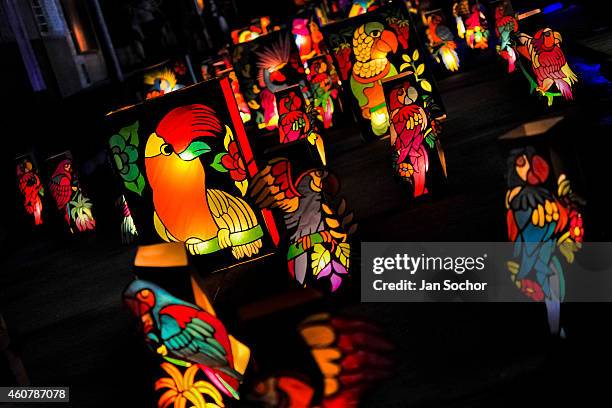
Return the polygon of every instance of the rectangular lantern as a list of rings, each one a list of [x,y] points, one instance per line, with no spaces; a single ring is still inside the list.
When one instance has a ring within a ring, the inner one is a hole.
[[[355,116],[358,118],[364,137],[368,139],[380,137],[388,134],[389,122],[382,86],[382,80],[406,71],[413,72],[422,91],[430,94],[435,101],[436,108],[430,112],[434,118],[444,116],[444,109],[432,75],[425,62],[426,57],[420,46],[418,37],[405,5],[401,3],[393,2],[365,14],[329,25],[322,28],[326,43],[335,61],[346,97],[351,100]]]
[[[324,128],[327,129],[333,126],[337,122],[339,114],[342,110],[342,105],[340,97],[341,88],[339,84],[338,74],[334,66],[333,61],[330,55],[322,55],[310,59],[305,62],[307,70],[307,77],[310,87],[312,93],[312,97],[318,120],[322,123]]]
[[[392,148],[392,165],[395,177],[409,186],[412,196],[417,197],[427,194],[444,183],[446,176],[446,168],[444,152],[440,143],[437,124],[430,111],[436,111],[435,102],[429,93],[423,89],[415,73],[408,71],[396,76],[383,80],[383,87],[389,114],[390,130],[390,140]]]
[[[186,86],[194,84],[196,80],[193,73],[188,56],[178,58],[174,58],[144,69],[142,76],[142,90],[144,99],[149,99],[169,93],[180,89]]]
[[[259,18],[253,19],[249,25],[245,27],[231,31],[231,36],[233,44],[238,44],[250,41],[258,37],[276,29],[275,27],[269,27],[271,23],[270,17],[264,16]]]
[[[93,205],[86,195],[79,182],[78,175],[75,168],[72,155],[69,150],[46,159],[47,174],[50,174],[50,179],[48,183],[48,190],[58,210],[65,220],[71,233],[90,231],[94,230],[96,223],[92,211]]]
[[[258,171],[234,98],[229,78],[224,77],[200,83],[177,92],[108,114],[110,153],[124,184],[126,197],[142,243],[182,241],[192,255],[206,256],[206,266],[211,272],[269,254],[280,238],[270,211],[260,209],[246,196],[251,179]]]
[[[257,38],[251,41],[235,45],[232,51],[233,67],[237,75],[244,98],[251,111],[251,123],[262,129],[272,130],[277,127],[278,117],[274,93],[290,85],[301,84],[303,92],[307,88],[304,68],[300,60],[300,56],[291,33],[286,30],[280,30]]]
[[[446,21],[444,14],[440,8],[423,13],[423,21],[425,25],[426,43],[429,51],[437,63],[442,65],[449,71],[454,72],[458,70],[460,66],[459,58],[456,50],[457,46],[453,33],[450,30]]]
[[[16,169],[17,185],[24,212],[30,219],[34,226],[43,225],[43,199],[45,191],[44,187],[41,181],[37,164],[33,154],[29,153],[16,158]]]

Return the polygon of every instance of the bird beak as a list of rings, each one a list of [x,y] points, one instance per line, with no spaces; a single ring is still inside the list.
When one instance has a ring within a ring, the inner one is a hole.
[[[386,54],[381,56],[372,56],[376,58],[384,57],[387,53],[391,52],[396,53],[398,45],[398,41],[396,35],[392,32],[388,30],[384,30],[375,45],[376,50],[380,52]]]
[[[554,40],[555,38],[555,43],[558,45],[562,43],[562,37],[560,33],[555,31],[554,33],[553,31]]]
[[[145,150],[145,158],[149,158],[157,156],[161,154],[161,146],[165,143],[164,140],[155,133],[152,133],[147,140]]]
[[[189,161],[193,160],[203,154],[211,151],[210,146],[206,143],[202,141],[192,141],[189,145],[185,150],[178,155],[181,159],[185,161]]]

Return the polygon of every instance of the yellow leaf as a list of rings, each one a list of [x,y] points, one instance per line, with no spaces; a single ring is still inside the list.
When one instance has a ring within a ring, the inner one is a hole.
[[[404,63],[400,65],[400,71],[403,71],[409,68],[410,68],[411,65],[408,63]]]
[[[417,67],[416,72],[416,74],[419,75],[423,74],[424,70],[425,72],[425,67],[424,63],[422,63]]]
[[[322,204],[322,208],[325,213],[331,215],[333,214],[333,210],[327,205],[326,204]]]
[[[418,60],[419,58],[419,53],[418,49],[415,49],[414,53],[413,51],[412,59],[414,60]]]
[[[313,348],[321,348],[330,346],[336,339],[334,332],[330,327],[321,325],[316,325],[307,327],[301,330],[301,334],[307,343],[309,345]]]
[[[426,92],[431,92],[432,90],[431,84],[426,80],[423,80],[419,82],[423,90],[428,91]]]
[[[227,152],[229,144],[233,139],[234,141],[234,137],[232,132],[230,128],[226,125],[226,133],[224,139],[224,147]]]
[[[319,244],[315,244],[313,250],[311,257],[312,262],[311,263],[312,268],[314,276],[317,276],[321,271],[324,268],[331,262],[331,255],[327,249],[323,245]]]
[[[343,243],[338,244],[335,254],[338,259],[341,263],[343,265],[348,269],[349,268],[350,252],[350,244],[345,242]]]
[[[407,63],[411,62],[411,59],[409,55],[404,54],[403,56],[402,54],[402,58],[405,62],[409,62]]]
[[[333,218],[325,218],[326,224],[331,228],[337,228],[340,226],[339,221]]]
[[[240,191],[242,196],[245,196],[246,192],[248,188],[248,180],[244,179],[246,180],[240,181],[241,182],[235,181],[236,188],[237,187]]]

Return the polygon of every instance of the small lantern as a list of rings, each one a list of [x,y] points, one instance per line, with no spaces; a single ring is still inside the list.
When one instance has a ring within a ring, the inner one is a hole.
[[[443,64],[447,70],[454,72],[458,70],[460,66],[459,58],[456,50],[457,46],[452,33],[445,24],[444,14],[439,9],[428,12],[424,14],[424,21],[426,25],[426,37],[428,49],[438,64]]]
[[[292,36],[287,30],[279,30],[248,42],[235,45],[232,52],[234,70],[236,71],[242,92],[251,112],[252,119],[259,129],[273,130],[277,127],[278,117],[274,93],[287,86],[301,84],[303,92],[307,91],[306,78],[299,54]]]
[[[292,33],[294,36],[302,62],[306,62],[307,60],[325,53],[325,46],[323,42],[323,36],[316,21],[317,19],[315,14],[311,12],[299,14],[292,22]]]
[[[446,177],[446,168],[444,152],[439,139],[439,126],[436,119],[432,116],[431,111],[435,111],[433,97],[422,86],[414,72],[407,72],[384,80],[383,84],[390,124],[390,140],[392,148],[392,164],[395,176],[401,181],[409,185],[414,198],[428,194],[433,187],[443,183]]]
[[[342,110],[342,106],[339,93],[341,89],[338,76],[334,66],[333,61],[330,55],[322,55],[306,61],[308,81],[310,85],[313,97],[314,107],[317,113],[318,120],[322,123],[325,129],[331,128],[334,124],[338,116],[338,112]]]
[[[32,220],[35,227],[43,224],[43,197],[45,192],[33,154],[32,153],[16,157],[16,170],[17,184],[19,192],[23,201],[23,208],[25,212]]]
[[[51,157],[46,160],[47,167],[51,175],[48,185],[48,190],[53,198],[57,208],[61,213],[67,224],[71,233],[90,231],[95,229],[96,223],[92,211],[93,205],[81,187],[76,170],[74,166],[72,155],[69,151],[67,151]]]
[[[485,15],[486,11],[483,5],[479,1],[465,0],[458,0],[453,5],[453,14],[456,20],[459,37],[464,39],[469,47],[473,49],[479,49],[484,50],[488,48],[488,42],[489,34],[488,23]]]
[[[267,15],[259,18],[253,19],[249,25],[249,26],[234,30],[231,33],[233,44],[238,44],[251,41],[258,37],[266,34],[270,31],[274,31],[275,27],[270,27],[270,19]]]
[[[260,211],[246,195],[251,178],[258,172],[228,78],[224,77],[204,82],[180,91],[108,114],[111,131],[109,143],[111,155],[124,183],[126,197],[141,240],[145,243],[182,241],[191,254],[206,256],[206,267],[213,271],[258,258],[272,250],[279,240],[274,220],[268,210]]]
[[[196,82],[190,67],[188,57],[172,59],[145,69],[142,78],[144,99],[149,99],[175,91]]]
[[[444,116],[443,106],[436,91],[433,77],[426,65],[424,55],[420,48],[418,38],[404,4],[392,3],[377,8],[372,12],[322,27],[326,43],[334,58],[345,94],[352,102],[355,115],[359,120],[363,134],[368,140],[386,135],[389,129],[388,115],[382,85],[382,80],[396,75],[401,72],[408,71],[414,72],[422,88],[431,93],[437,101],[431,112],[433,117]]]

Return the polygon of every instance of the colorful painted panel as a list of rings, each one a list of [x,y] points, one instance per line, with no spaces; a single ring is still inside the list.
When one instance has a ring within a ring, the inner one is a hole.
[[[258,128],[271,130],[277,128],[278,118],[274,93],[289,85],[301,84],[303,91],[307,91],[306,78],[299,54],[291,33],[285,30],[280,30],[258,38],[252,41],[234,46],[232,54],[233,66],[238,78],[243,95],[251,111],[252,121]]]
[[[178,388],[187,395],[190,402],[197,401],[196,393],[205,395],[215,401],[222,401],[221,393],[230,398],[239,399],[238,389],[250,357],[250,350],[228,333],[222,322],[216,317],[216,313],[207,298],[204,308],[179,299],[154,283],[142,280],[136,280],[128,285],[123,294],[124,303],[130,308],[138,320],[148,345],[156,353],[165,361],[160,366],[168,375],[159,379],[155,385],[156,390],[166,389],[166,394],[160,397],[159,407],[168,406],[170,402],[160,400],[169,396],[167,391]],[[187,398],[182,395],[175,398],[175,405],[180,405],[176,399]],[[195,380],[197,374],[206,379]]]
[[[337,115],[341,109],[339,78],[330,55],[323,55],[306,61],[307,71],[307,77],[312,93],[314,104],[314,109],[316,110],[318,120],[322,123],[324,128],[327,129],[333,126],[336,120]]]
[[[238,44],[250,41],[273,30],[273,28],[269,27],[271,22],[269,17],[265,16],[252,20],[249,26],[234,30],[231,33],[233,44]]]
[[[51,157],[46,160],[47,167],[51,175],[48,185],[48,190],[53,198],[57,208],[63,216],[69,228],[70,232],[74,233],[94,230],[96,223],[92,211],[92,204],[80,185],[77,173],[74,167],[72,155],[68,150],[58,155]]]
[[[424,54],[419,47],[419,41],[403,3],[392,3],[378,8],[374,11],[363,15],[326,26],[322,28],[328,48],[332,53],[346,94],[352,102],[356,117],[360,119],[363,135],[370,138],[383,136],[388,133],[389,125],[388,114],[382,87],[382,80],[405,71],[414,71],[420,92],[429,93],[435,101],[436,110],[431,111],[432,116],[437,118],[444,115],[444,109],[432,75],[424,62]]]
[[[458,36],[464,39],[470,48],[483,50],[488,48],[489,31],[486,16],[486,11],[483,5],[478,0],[459,0],[454,3],[452,10],[456,20]]]
[[[439,139],[437,121],[430,115],[430,109],[436,110],[432,105],[435,103],[429,94],[422,92],[417,79],[413,73],[406,73],[385,80],[383,84],[390,120],[390,139],[392,147],[392,163],[395,176],[410,186],[413,197],[418,197],[428,193],[437,179],[443,178],[446,174],[444,155]]]
[[[149,99],[169,93],[195,83],[195,79],[190,71],[188,61],[184,58],[177,58],[145,69],[142,79],[143,83],[143,94],[145,99]]]
[[[426,37],[428,49],[438,64],[443,64],[447,70],[453,72],[459,69],[460,63],[458,55],[456,51],[457,46],[452,33],[445,23],[444,15],[441,10],[437,10],[424,14],[426,25]]]
[[[530,146],[511,150],[508,160],[508,167],[506,201],[508,236],[509,240],[515,243],[514,258],[507,263],[513,282],[527,296],[536,301],[545,301],[547,308],[549,325],[552,333],[564,335],[559,321],[560,303],[564,300],[565,284],[563,268],[564,262],[573,263],[576,252],[580,249],[584,234],[583,222],[580,208],[582,200],[573,192],[568,177],[562,173],[556,179],[551,173],[551,165],[547,157]]]
[[[225,77],[204,82],[181,91],[108,114],[111,129],[109,143],[114,162],[122,177],[126,190],[125,195],[142,242],[184,242],[191,255],[207,255],[207,266],[214,270],[229,266],[241,260],[254,258],[271,249],[278,241],[278,233],[270,213],[258,211],[245,196],[251,177],[258,172],[234,98],[229,79]],[[130,171],[121,171],[128,166]]]
[[[513,33],[519,32],[518,22],[514,15],[509,1],[502,1],[495,7],[495,29],[498,42],[496,49],[498,53],[508,64],[508,72],[510,73],[514,72],[517,55],[513,47]]]
[[[45,190],[40,178],[38,168],[32,153],[27,155],[19,156],[16,160],[16,168],[17,186],[23,202],[23,206],[25,213],[32,218],[33,225],[37,226],[43,224],[43,198]]]
[[[336,291],[349,276],[350,267],[351,235],[357,230],[357,225],[353,223],[353,214],[348,210],[345,200],[336,200],[339,187],[339,183],[336,177],[323,167],[319,153],[307,142],[289,144],[275,152],[275,158],[271,160],[253,180],[251,194],[261,207],[278,210],[282,215],[288,236],[287,262],[290,274],[301,285],[310,286],[315,285],[326,290]],[[309,163],[304,158],[312,158]]]
[[[293,18],[292,25],[292,33],[299,51],[300,57],[303,62],[316,56],[324,55],[325,51],[325,46],[323,42],[323,36],[317,23],[314,15],[309,16],[304,15]]]

